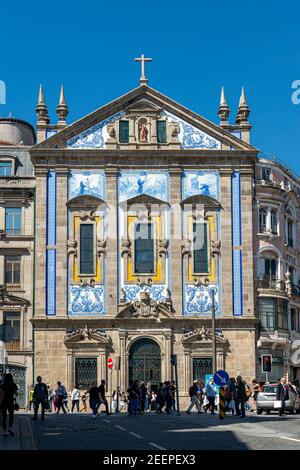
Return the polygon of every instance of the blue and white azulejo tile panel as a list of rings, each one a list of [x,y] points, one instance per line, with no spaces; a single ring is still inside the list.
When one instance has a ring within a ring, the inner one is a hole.
[[[201,286],[197,286],[190,284],[192,285],[185,285],[185,306],[184,311],[185,315],[208,314],[212,313],[212,293],[214,290],[215,300],[215,312],[219,314],[219,289],[217,285],[210,285],[206,286],[202,285]]]
[[[69,199],[79,196],[85,195],[94,196],[99,198],[104,199],[104,172],[88,171],[78,171],[72,170],[69,174]]]
[[[240,173],[236,171],[232,173],[231,182],[232,206],[232,269],[233,311],[233,315],[238,316],[243,315],[243,301],[242,278],[242,244],[241,221],[241,202]]]
[[[174,121],[179,124],[180,128],[179,139],[181,143],[183,148],[198,149],[203,149],[216,150],[221,149],[221,142],[218,140],[210,136],[206,133],[170,113],[166,111],[164,111],[160,114],[167,117],[168,122]]]
[[[90,286],[73,285],[70,287],[69,306],[69,315],[82,315],[87,314],[92,315],[105,313],[104,302],[104,286],[100,285]]]
[[[183,174],[182,185],[183,199],[196,195],[203,195],[219,199],[219,173],[216,171],[185,171]]]
[[[125,115],[125,111],[121,111],[105,119],[91,127],[82,132],[76,136],[72,138],[67,141],[67,148],[105,148],[105,142],[109,136],[106,129],[107,125],[120,119]]]
[[[47,211],[46,246],[46,316],[52,316],[56,315],[56,173],[52,170],[48,172],[47,179]]]
[[[135,172],[128,172],[124,171],[119,176],[119,182],[118,186],[119,190],[119,200],[121,202],[142,194],[147,194],[163,201],[168,201],[168,174],[165,172],[155,172],[149,173],[145,171]]]
[[[139,285],[122,285],[122,289],[125,301],[129,301],[129,302],[133,301],[140,300],[140,292],[145,291],[149,292],[152,300],[159,301],[165,301],[165,285],[152,285],[150,286],[143,284]]]

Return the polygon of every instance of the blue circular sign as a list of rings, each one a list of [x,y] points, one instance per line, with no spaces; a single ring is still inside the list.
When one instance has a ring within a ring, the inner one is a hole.
[[[223,370],[218,370],[214,375],[214,381],[216,385],[221,386],[225,386],[229,381],[229,376],[227,372]]]

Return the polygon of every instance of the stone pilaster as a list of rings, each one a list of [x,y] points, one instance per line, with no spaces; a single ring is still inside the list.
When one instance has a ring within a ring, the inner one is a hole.
[[[126,361],[125,357],[126,349],[126,338],[127,334],[125,330],[121,330],[123,331],[119,331],[119,354],[121,359],[120,370],[120,390],[125,390],[126,384],[126,365],[125,361]]]
[[[222,209],[220,213],[221,223],[221,252],[222,274],[222,316],[232,316],[232,263],[232,257],[231,212],[231,172],[221,173],[221,199]]]
[[[254,316],[254,300],[253,277],[254,273],[253,258],[253,231],[252,227],[253,225],[252,216],[253,212],[252,207],[252,174],[241,174],[241,206],[242,218],[241,222],[242,236],[242,260],[243,282],[243,316]]]
[[[171,364],[170,360],[171,350],[171,345],[172,335],[171,331],[166,331],[164,332],[165,344],[165,375],[167,379],[165,380],[170,380],[171,378]]]
[[[182,288],[182,264],[181,241],[181,205],[180,207],[181,199],[181,175],[182,171],[180,167],[175,169],[169,169],[170,179],[170,191],[171,217],[171,229],[170,252],[171,274],[171,297],[176,316],[182,316],[183,313],[182,300],[183,293]]]
[[[105,169],[106,179],[106,200],[108,204],[106,223],[107,236],[106,253],[106,276],[107,308],[106,313],[109,315],[116,315],[117,311],[118,293],[118,254],[117,227],[117,169]]]
[[[47,172],[39,172],[36,168],[35,172],[36,176],[36,197],[37,201],[35,231],[36,248],[35,259],[35,317],[46,316],[46,234],[47,202]]]
[[[67,169],[56,170],[56,198],[57,202],[56,213],[56,317],[67,316],[68,307],[67,306],[67,219],[68,215],[66,206],[68,194],[68,174]]]

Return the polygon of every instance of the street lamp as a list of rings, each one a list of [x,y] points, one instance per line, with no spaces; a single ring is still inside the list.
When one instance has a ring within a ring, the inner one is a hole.
[[[216,355],[216,332],[215,319],[216,321],[215,314],[215,290],[213,287],[211,290],[212,318],[212,355],[213,369],[213,373],[217,372],[216,371],[217,364]],[[211,258],[215,258],[215,257],[219,258],[221,255],[221,242],[222,241],[218,240],[216,241],[212,241],[211,244]]]

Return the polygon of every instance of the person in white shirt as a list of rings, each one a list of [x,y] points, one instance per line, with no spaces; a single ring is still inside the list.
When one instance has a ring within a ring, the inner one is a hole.
[[[79,411],[79,405],[80,393],[79,391],[75,386],[71,394],[72,406],[71,411],[73,412],[76,405],[77,411],[78,413]]]

